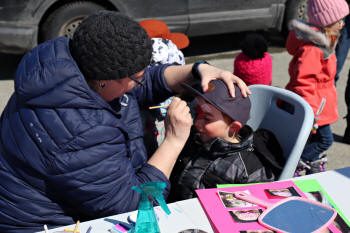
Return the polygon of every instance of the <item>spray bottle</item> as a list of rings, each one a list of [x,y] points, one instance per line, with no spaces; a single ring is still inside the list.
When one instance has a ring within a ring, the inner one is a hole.
[[[163,191],[166,186],[166,182],[149,182],[139,185],[141,186],[133,186],[132,189],[140,193],[141,197],[139,204],[137,218],[135,227],[129,232],[134,233],[146,233],[144,232],[153,233],[160,233],[160,231],[155,213],[153,208],[152,199],[155,199],[161,207],[165,213],[169,215],[170,211],[164,199],[163,195]]]

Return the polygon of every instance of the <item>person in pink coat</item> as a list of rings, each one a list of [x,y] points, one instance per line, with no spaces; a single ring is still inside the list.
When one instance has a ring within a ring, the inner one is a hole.
[[[334,80],[336,73],[336,64],[335,47],[344,24],[343,18],[349,14],[349,10],[348,5],[345,0],[308,0],[308,12],[309,22],[305,22],[294,20],[290,21],[290,32],[286,44],[287,50],[293,57],[289,65],[289,70],[290,79],[285,89],[293,91],[302,97],[309,103],[313,110],[315,117],[314,127],[312,132],[301,156],[300,162],[295,175],[314,173],[325,170],[326,156],[324,152],[329,149],[333,142],[333,136],[330,125],[338,120],[337,95]]]

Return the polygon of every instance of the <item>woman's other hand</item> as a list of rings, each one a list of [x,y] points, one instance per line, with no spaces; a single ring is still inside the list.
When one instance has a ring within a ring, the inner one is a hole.
[[[208,85],[210,81],[216,79],[220,79],[224,81],[228,87],[231,95],[234,98],[235,94],[234,84],[238,85],[244,97],[247,97],[251,92],[243,80],[238,77],[234,75],[230,72],[226,70],[223,70],[214,66],[212,66],[208,64],[202,64],[198,66],[198,70],[200,74],[201,78],[201,83],[203,91],[206,92],[208,89]]]

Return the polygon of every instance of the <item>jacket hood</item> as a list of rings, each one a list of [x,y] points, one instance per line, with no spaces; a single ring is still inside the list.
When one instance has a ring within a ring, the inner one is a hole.
[[[325,34],[318,29],[307,24],[301,21],[293,19],[289,24],[289,29],[291,32],[289,36],[287,41],[286,48],[289,54],[294,55],[300,47],[308,44],[315,45],[321,49],[324,53],[327,58],[335,49],[330,47],[330,42],[327,38]]]
[[[17,70],[15,80],[15,93],[18,101],[23,104],[40,107],[72,107],[101,108],[101,104],[106,104],[98,94],[91,90],[81,72],[72,57],[69,50],[69,38],[61,37],[56,39],[48,41],[38,46],[26,54],[22,59]]]

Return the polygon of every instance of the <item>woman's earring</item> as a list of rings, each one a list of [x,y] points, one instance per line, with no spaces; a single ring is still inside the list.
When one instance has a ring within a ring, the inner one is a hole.
[[[239,130],[244,126],[240,123],[241,122],[235,121],[233,123],[232,121],[229,132],[229,137],[235,138],[234,137],[238,136],[238,134]]]
[[[230,129],[229,131],[229,135],[228,136],[232,138],[235,138],[236,134],[236,131]]]
[[[104,88],[106,84],[102,82],[100,82],[99,85],[101,88]]]

